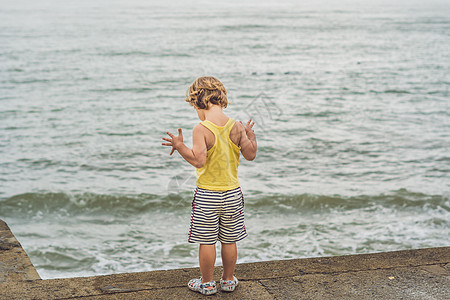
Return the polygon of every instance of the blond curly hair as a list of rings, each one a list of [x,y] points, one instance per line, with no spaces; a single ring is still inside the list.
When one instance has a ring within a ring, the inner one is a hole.
[[[219,105],[224,108],[226,108],[228,104],[227,96],[227,92],[224,86],[217,78],[210,76],[203,76],[196,79],[192,85],[187,89],[186,97],[185,101],[190,103],[190,105],[194,106],[200,109],[208,109],[208,103]]]

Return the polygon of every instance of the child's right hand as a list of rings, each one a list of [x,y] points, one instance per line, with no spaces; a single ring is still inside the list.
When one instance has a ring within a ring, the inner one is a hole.
[[[170,155],[172,155],[173,154],[175,150],[177,150],[179,146],[183,144],[183,141],[182,130],[180,127],[178,130],[178,136],[175,136],[169,132],[165,132],[171,137],[169,138],[161,138],[164,140],[169,142],[167,143],[162,143],[162,145],[167,146],[172,146],[172,151],[171,149]]]
[[[255,122],[250,119],[246,124],[245,126],[242,122],[243,121],[240,121],[242,125],[244,125],[245,130],[246,134],[249,139],[253,139],[255,137],[254,130],[251,128],[254,126]]]
[[[255,125],[251,118],[247,123],[245,126],[241,121],[242,126],[244,130],[240,129],[241,131],[241,137],[240,142],[239,144],[241,148],[241,152],[245,159],[250,160],[254,160],[256,156],[257,148],[256,135],[255,137],[254,130],[251,128]],[[244,136],[244,131],[245,129],[245,134]]]

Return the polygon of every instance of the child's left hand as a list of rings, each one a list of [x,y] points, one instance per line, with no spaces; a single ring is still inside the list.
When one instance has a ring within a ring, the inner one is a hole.
[[[169,138],[161,138],[164,140],[169,142],[167,143],[162,143],[162,145],[167,146],[172,146],[172,151],[171,149],[170,155],[172,155],[173,154],[175,150],[177,150],[179,146],[183,144],[183,141],[182,130],[180,127],[178,130],[178,136],[175,136],[169,132],[165,132],[171,137]]]

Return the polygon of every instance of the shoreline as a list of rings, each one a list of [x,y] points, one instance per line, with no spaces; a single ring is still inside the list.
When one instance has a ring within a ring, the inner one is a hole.
[[[377,253],[260,262],[237,264],[235,273],[240,282],[235,292],[231,293],[218,292],[214,297],[233,299],[326,299],[334,298],[341,299],[450,299],[450,247],[440,247]],[[188,290],[187,285],[189,279],[199,277],[199,268],[188,268],[130,273],[125,273],[97,276],[42,280],[23,249],[4,221],[0,220],[0,299],[71,299],[75,298],[102,299],[205,299],[203,295]],[[221,266],[215,268],[214,278],[218,280],[221,273]]]

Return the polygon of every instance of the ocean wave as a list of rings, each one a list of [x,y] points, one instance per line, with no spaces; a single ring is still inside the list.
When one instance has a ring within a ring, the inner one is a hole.
[[[155,211],[184,211],[192,205],[193,191],[181,191],[163,196],[151,194],[123,195],[118,195],[87,193],[68,193],[60,192],[26,193],[16,195],[0,200],[0,217],[4,216],[21,214],[30,216],[47,214],[74,215],[109,214],[119,216],[126,216]],[[329,212],[331,210],[351,210],[389,208],[398,210],[419,209],[437,209],[450,212],[450,201],[448,195],[431,195],[409,191],[405,189],[401,189],[376,195],[363,195],[349,196],[309,194],[287,195],[244,195],[246,209],[255,213],[268,210],[277,213]]]
[[[143,194],[131,196],[123,195],[115,195],[88,193],[81,193],[77,194],[58,192],[47,192],[43,193],[25,193],[16,195],[0,201],[0,216],[6,216],[12,214],[40,215],[45,214],[74,215],[109,214],[118,215],[129,215],[148,211],[157,208],[166,208],[183,206],[187,206],[181,195],[168,195],[164,197],[150,194]]]
[[[344,197],[337,195],[317,195],[313,194],[291,195],[280,195],[268,196],[260,198],[256,201],[247,201],[246,205],[252,207],[267,207],[271,206],[278,210],[293,211],[297,211],[312,210],[316,211],[333,209],[346,210],[360,209],[378,207],[385,207],[401,209],[412,208],[421,208],[426,207],[434,209],[441,208],[450,212],[450,201],[448,195],[430,195],[409,191],[405,189],[399,189],[388,193],[384,193],[376,195],[360,195]]]

